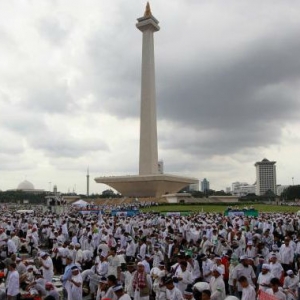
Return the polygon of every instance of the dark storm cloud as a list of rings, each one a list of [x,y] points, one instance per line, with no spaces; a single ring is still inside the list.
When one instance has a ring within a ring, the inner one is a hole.
[[[136,59],[137,51],[133,46],[129,51],[122,51],[130,42],[130,37],[126,41],[126,36],[119,34],[112,36],[105,32],[100,32],[90,37],[86,44],[87,54],[88,73],[86,74],[89,78],[88,84],[90,88],[96,96],[97,100],[92,108],[108,112],[119,117],[137,117],[139,111],[140,89],[140,60]]]
[[[198,135],[201,146],[201,150],[216,153],[230,153],[242,148],[264,146],[280,141],[282,127],[288,122],[295,120],[299,117],[298,82],[300,78],[300,34],[296,32],[289,32],[279,37],[267,36],[255,41],[243,54],[236,57],[224,57],[225,63],[216,66],[208,62],[209,67],[200,64],[196,61],[184,70],[173,68],[173,72],[169,72],[169,68],[163,69],[160,76],[158,96],[158,112],[160,119],[164,119],[174,123],[174,126],[184,126],[186,130],[191,129],[201,130]],[[192,142],[185,147],[192,153],[197,152],[197,134]],[[170,138],[168,147],[181,147]],[[169,78],[165,82],[163,78]]]

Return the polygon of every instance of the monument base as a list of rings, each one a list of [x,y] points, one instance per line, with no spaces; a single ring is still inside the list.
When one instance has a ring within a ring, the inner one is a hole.
[[[193,184],[199,183],[198,179],[165,174],[156,174],[154,175],[142,175],[122,176],[100,177],[95,178],[95,182],[106,184],[116,190],[124,196],[129,197],[160,197],[166,194],[172,194],[177,192],[188,185]]]

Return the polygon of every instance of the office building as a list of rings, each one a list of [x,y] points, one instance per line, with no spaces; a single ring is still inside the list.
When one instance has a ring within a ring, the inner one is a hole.
[[[276,184],[276,165],[275,167],[276,162],[274,161],[270,161],[266,158],[261,161],[262,162],[257,162],[255,163],[256,171],[256,194],[259,195],[264,195],[267,191],[271,191],[275,194],[277,193]]]

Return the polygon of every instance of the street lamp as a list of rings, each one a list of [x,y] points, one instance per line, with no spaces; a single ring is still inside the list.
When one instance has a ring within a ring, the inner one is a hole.
[[[292,184],[294,187],[294,177],[292,177]]]

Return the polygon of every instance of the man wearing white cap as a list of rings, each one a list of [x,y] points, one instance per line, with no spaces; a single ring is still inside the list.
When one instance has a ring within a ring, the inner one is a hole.
[[[189,300],[195,300],[193,295],[193,291],[191,286],[188,286],[185,290],[183,294],[184,299]]]
[[[211,279],[209,285],[210,283],[211,296],[211,300],[223,300],[226,296],[225,288],[225,284],[222,277],[223,269],[220,267],[214,267],[212,273],[213,275]]]
[[[287,273],[287,275],[284,280],[283,288],[286,289],[293,294],[296,294],[296,292],[298,288],[299,281],[298,277],[295,276],[293,271],[292,270],[288,270]]]
[[[132,281],[133,288],[134,294],[134,300],[149,300],[149,296],[151,292],[152,288],[152,283],[150,275],[148,275],[145,271],[144,263],[140,262],[137,265],[137,271],[134,273]]]
[[[156,243],[155,245],[154,243],[154,252],[152,257],[153,259],[153,267],[158,267],[160,262],[164,259],[164,257],[160,249],[160,244]]]
[[[131,300],[130,296],[124,292],[123,286],[121,285],[117,285],[113,287],[113,290],[116,295],[118,300]]]
[[[162,277],[166,275],[166,273],[164,261],[161,261],[158,266],[159,267],[153,267],[150,272],[150,275],[153,281],[153,290],[155,294],[155,299],[158,300],[162,299],[160,294],[161,290],[161,281]],[[164,296],[165,294],[165,286],[164,288]]]
[[[47,254],[49,253],[42,252],[40,255],[41,259],[40,262],[41,260],[43,275],[44,279],[48,282],[51,282],[54,274],[53,269],[53,263],[51,257]]]
[[[175,288],[172,276],[168,275],[164,280],[164,283],[166,287],[166,299],[169,300],[182,300],[183,298],[181,291],[176,287]]]
[[[294,254],[294,250],[292,246],[291,245],[290,239],[287,235],[284,239],[284,244],[282,244],[279,251],[281,263],[284,270],[286,271],[291,268],[293,264]]]
[[[126,262],[129,262],[133,260],[135,254],[135,250],[136,250],[135,244],[130,236],[129,238],[128,236],[127,241],[127,245],[125,254],[126,256]]]
[[[255,252],[257,252],[255,247],[253,247],[253,243],[252,241],[248,241],[247,243],[247,247],[245,252],[245,256],[246,255],[250,258],[255,258],[257,253]]]
[[[203,279],[204,281],[209,283],[212,275],[211,269],[213,265],[213,263],[210,259],[209,260],[205,254],[201,254],[200,257],[202,261],[202,273]]]
[[[68,280],[70,281],[70,285],[68,293],[68,300],[82,300],[82,277],[79,270],[78,266],[74,266],[72,267],[71,268],[72,275],[71,278]]]
[[[277,257],[276,254],[273,254],[270,259],[270,270],[273,276],[274,277],[278,278],[280,280],[282,277],[284,273],[284,271],[282,265],[277,261]]]
[[[233,270],[232,279],[233,277],[233,287],[236,292],[237,290],[241,296],[242,291],[242,287],[238,279],[242,276],[246,277],[248,283],[253,286],[255,281],[256,281],[256,277],[253,269],[251,265],[248,264],[248,257],[244,255],[240,257],[240,262]]]
[[[180,268],[177,269],[175,273],[175,277],[177,277],[178,281],[178,286],[177,284],[178,289],[182,292],[183,295],[184,290],[187,288],[188,284],[192,284],[193,280],[193,278],[192,274],[187,268],[188,264],[187,261],[181,261],[180,264]]]
[[[268,264],[263,264],[262,266],[262,270],[258,277],[257,284],[259,285],[258,289],[261,290],[266,291],[270,286],[270,280],[274,277],[270,271],[270,265]]]

